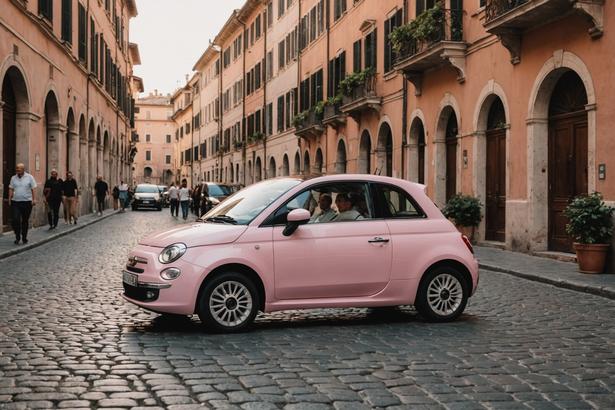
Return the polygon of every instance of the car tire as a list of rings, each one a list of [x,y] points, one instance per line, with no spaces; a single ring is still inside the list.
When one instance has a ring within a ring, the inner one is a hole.
[[[429,321],[434,322],[446,322],[454,320],[462,314],[467,304],[469,296],[469,290],[465,279],[463,275],[457,268],[450,266],[440,266],[428,271],[423,277],[419,286],[415,303],[415,306],[420,315]]]
[[[249,327],[258,313],[260,302],[258,291],[252,280],[242,274],[234,272],[225,272],[208,282],[201,293],[198,305],[198,315],[207,329],[217,332],[230,333],[239,332]]]

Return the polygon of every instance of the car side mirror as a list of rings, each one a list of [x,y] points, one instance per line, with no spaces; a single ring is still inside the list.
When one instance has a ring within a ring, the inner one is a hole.
[[[307,210],[300,208],[291,211],[287,216],[287,223],[283,233],[284,236],[289,236],[293,234],[300,225],[303,225],[308,223],[311,217],[310,212]]]

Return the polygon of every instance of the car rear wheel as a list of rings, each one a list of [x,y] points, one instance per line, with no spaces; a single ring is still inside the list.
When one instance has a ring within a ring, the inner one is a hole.
[[[198,315],[202,322],[210,329],[221,332],[238,332],[243,330],[251,324],[258,312],[259,296],[256,287],[252,281],[244,275],[232,272],[226,272],[216,277],[208,283],[202,293],[199,302]]]
[[[440,322],[453,321],[462,314],[466,306],[469,295],[469,290],[462,274],[458,269],[450,266],[441,266],[427,272],[421,281],[418,291],[415,306],[419,313],[429,321]]]

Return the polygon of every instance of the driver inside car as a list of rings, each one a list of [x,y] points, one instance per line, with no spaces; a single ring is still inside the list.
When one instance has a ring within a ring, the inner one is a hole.
[[[319,195],[319,200],[318,204],[320,209],[320,213],[313,215],[310,220],[310,223],[321,223],[330,222],[334,220],[337,216],[337,212],[333,209],[331,207],[333,201],[330,195],[325,193]]]

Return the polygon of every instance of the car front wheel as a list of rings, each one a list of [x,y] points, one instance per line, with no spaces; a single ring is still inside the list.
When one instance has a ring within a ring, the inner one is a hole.
[[[454,320],[462,314],[466,306],[470,294],[462,274],[458,269],[448,266],[441,266],[426,273],[419,287],[415,304],[415,306],[420,314],[428,320],[436,322],[444,322]]]
[[[201,295],[199,302],[198,314],[202,322],[210,329],[222,332],[238,332],[248,327],[253,321],[258,312],[259,296],[256,287],[252,281],[244,275],[232,272],[227,272],[216,277],[207,284]]]

